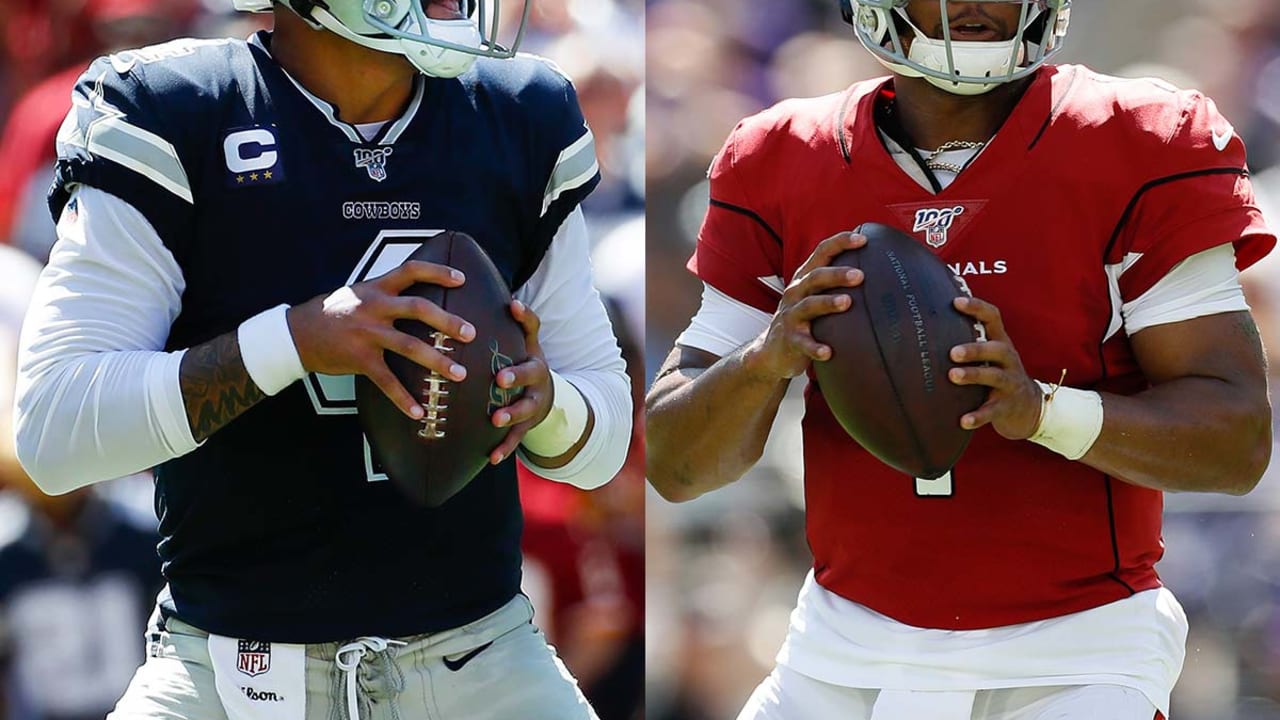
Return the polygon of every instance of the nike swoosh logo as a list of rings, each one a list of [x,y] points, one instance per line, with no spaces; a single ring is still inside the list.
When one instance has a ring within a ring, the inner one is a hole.
[[[1212,138],[1215,148],[1220,152],[1225,151],[1230,142],[1233,135],[1233,128],[1229,127],[1224,133],[1219,134],[1216,130],[1212,131]]]
[[[493,644],[492,641],[478,647],[456,659],[452,660],[446,656],[442,658],[447,669],[453,672],[458,672],[467,664]]]

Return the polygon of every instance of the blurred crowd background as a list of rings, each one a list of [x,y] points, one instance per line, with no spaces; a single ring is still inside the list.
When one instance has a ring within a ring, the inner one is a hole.
[[[736,121],[783,98],[826,94],[884,72],[841,21],[836,0],[648,0],[648,47],[649,315],[646,356],[652,374],[697,306],[701,285],[684,268],[708,202],[704,172]],[[743,480],[686,505],[670,506],[651,492],[647,509],[648,717],[658,720],[706,720],[731,718],[772,665],[803,577],[812,562],[804,538],[799,453],[800,396],[794,391],[784,406],[762,462]],[[1169,495],[1165,529],[1167,553],[1158,570],[1189,612],[1191,627],[1185,668],[1173,701],[1174,720],[1280,720],[1280,447],[1274,464],[1259,488],[1248,497]],[[1209,93],[1247,141],[1256,189],[1273,228],[1280,228],[1280,5],[1270,0],[1077,0],[1062,62],[1085,63],[1098,70],[1126,76],[1155,76]],[[1273,387],[1280,381],[1280,257],[1245,274],[1250,301],[1270,349]]]
[[[51,182],[55,131],[70,107],[70,87],[96,55],[180,37],[244,37],[270,23],[270,15],[233,13],[231,0],[0,0],[0,720],[102,720],[143,660],[143,625],[160,583],[150,476],[128,478],[58,498],[46,498],[34,488],[14,459],[10,428],[17,332],[31,288],[55,238],[44,197]],[[520,481],[527,515],[525,588],[537,607],[537,617],[605,720],[634,720],[643,716],[643,515],[642,424],[638,423],[632,453],[622,474],[604,489],[590,494],[523,474]],[[601,289],[627,354],[638,399],[642,385],[644,269],[644,62],[643,3],[639,0],[535,0],[522,50],[550,57],[574,80],[585,115],[595,134],[604,181],[584,205]],[[503,13],[509,21],[523,10],[523,0],[504,0]]]

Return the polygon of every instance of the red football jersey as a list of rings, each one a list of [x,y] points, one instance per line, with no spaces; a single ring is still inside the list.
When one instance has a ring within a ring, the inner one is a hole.
[[[1042,68],[988,148],[943,192],[933,195],[908,176],[883,146],[873,116],[876,101],[892,87],[885,79],[860,83],[837,95],[786,102],[740,123],[711,167],[711,201],[689,269],[728,296],[772,314],[780,297],[768,278],[791,278],[821,240],[869,221],[895,225],[924,241],[983,298],[998,306],[1027,371],[1035,378],[1056,382],[1065,368],[1068,385],[1130,395],[1147,387],[1122,326],[1119,303],[1136,299],[1188,255],[1234,241],[1238,267],[1252,265],[1276,245],[1256,208],[1241,142],[1210,99],[1151,80],[1116,80],[1073,65]],[[803,425],[808,537],[818,582],[835,593],[915,627],[977,629],[1034,621],[1096,607],[1161,584],[1153,567],[1161,556],[1162,493],[1129,484],[1028,442],[1006,441],[988,427],[978,432],[950,476],[934,482],[911,479],[879,462],[845,434],[812,384]]]

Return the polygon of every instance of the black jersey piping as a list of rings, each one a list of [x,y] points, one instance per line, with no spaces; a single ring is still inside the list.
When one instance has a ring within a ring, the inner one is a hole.
[[[754,212],[748,209],[718,200],[712,199],[710,201],[711,206],[717,207],[742,215],[754,221],[767,231],[779,246],[784,245],[781,236],[762,218]]]
[[[914,161],[930,184],[934,195],[941,194],[944,188],[932,169],[918,151],[914,142],[898,117],[893,105],[876,102],[873,111],[877,127],[890,139],[899,145]]]
[[[1039,130],[1028,147],[1028,151],[1033,150],[1058,114],[1062,106],[1070,95],[1079,77],[1080,73],[1079,68],[1073,68],[1072,75],[1063,94],[1055,104]]]
[[[1149,191],[1157,187],[1174,182],[1199,177],[1215,175],[1237,175],[1243,177],[1249,177],[1249,172],[1247,168],[1239,167],[1219,167],[1187,172],[1156,179],[1148,182],[1137,191],[1122,214],[1103,253],[1104,263],[1106,258],[1110,256],[1115,244],[1140,200]]]
[[[851,152],[848,143],[848,139],[846,131],[847,120],[850,104],[854,94],[851,88],[846,93],[835,120],[836,128],[836,137],[840,151],[846,165],[851,165]]]
[[[1118,535],[1116,526],[1112,486],[1113,480],[1110,475],[1103,474],[1104,488],[1106,495],[1108,519],[1108,528],[1113,560],[1113,568],[1106,576],[1124,587],[1131,596],[1137,593],[1134,588],[1120,578],[1120,557],[1118,543]],[[1104,336],[1098,342],[1098,359],[1101,377],[1100,382],[1106,380],[1109,375],[1104,347],[1107,341],[1106,328],[1103,329]]]
[[[1133,587],[1120,578],[1119,574],[1120,568],[1120,559],[1112,490],[1113,480],[1111,476],[1104,475],[1109,522],[1110,536],[1113,558],[1113,569],[1107,576],[1121,585],[1133,596],[1137,592]]]
[[[1132,597],[1137,592],[1133,587],[1120,578],[1120,558],[1118,536],[1115,517],[1113,491],[1113,478],[1107,474],[1103,474],[1104,487],[1106,495],[1107,505],[1109,535],[1113,558],[1113,568],[1106,576],[1124,587]],[[1101,377],[1099,382],[1105,381],[1109,376],[1104,348],[1107,341],[1104,328],[1104,335],[1098,343],[1098,358]]]

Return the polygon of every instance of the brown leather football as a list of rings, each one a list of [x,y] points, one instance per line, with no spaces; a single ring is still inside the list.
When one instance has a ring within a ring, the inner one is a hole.
[[[465,380],[457,383],[392,352],[385,355],[388,366],[426,411],[425,418],[417,422],[403,413],[365,376],[356,377],[356,400],[359,417],[376,460],[389,478],[415,500],[431,507],[439,507],[468,484],[487,465],[489,453],[500,444],[510,429],[493,427],[491,413],[515,401],[520,393],[496,387],[496,372],[528,358],[522,329],[510,312],[511,292],[491,260],[473,238],[463,233],[449,231],[431,237],[407,259],[425,261],[456,268],[467,276],[464,284],[454,289],[419,282],[401,294],[422,297],[472,323],[477,335],[469,344],[457,341],[416,320],[397,320],[396,328],[435,346],[468,370]]]
[[[814,338],[832,348],[831,360],[813,363],[818,388],[836,418],[850,436],[883,462],[913,477],[936,480],[950,470],[960,458],[973,433],[960,427],[960,417],[984,404],[989,390],[981,386],[957,386],[948,379],[951,347],[976,341],[983,333],[980,324],[953,308],[954,299],[968,292],[962,281],[920,241],[892,227],[868,222],[854,232],[867,236],[866,246],[840,254],[831,265],[859,268],[865,273],[862,286],[828,291],[848,294],[853,301],[848,311],[818,318],[811,326]]]

